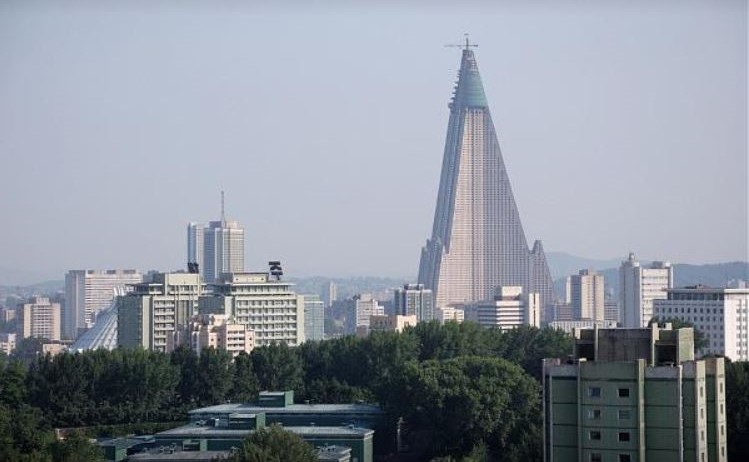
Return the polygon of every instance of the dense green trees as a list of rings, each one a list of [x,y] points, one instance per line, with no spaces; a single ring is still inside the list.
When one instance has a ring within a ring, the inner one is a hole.
[[[377,429],[376,451],[387,452],[393,448],[381,444],[394,441],[395,423],[402,416],[404,442],[426,459],[478,461],[483,460],[513,461],[539,460],[541,423],[540,398],[541,358],[563,357],[572,352],[572,339],[560,331],[527,327],[508,331],[488,330],[471,323],[422,323],[399,334],[376,332],[365,338],[347,337],[319,342],[308,342],[294,349],[281,344],[257,348],[250,354],[241,354],[233,360],[225,351],[203,350],[200,355],[183,347],[170,354],[123,349],[34,357],[27,366],[15,360],[0,361],[0,460],[67,460],[68,454],[88,450],[83,441],[73,439],[66,445],[53,442],[52,428],[184,421],[186,411],[200,405],[254,400],[262,389],[294,389],[297,400],[323,403],[378,402],[389,413],[387,429]],[[732,460],[749,459],[749,367],[744,363],[726,364],[729,453]]]
[[[240,450],[229,459],[232,462],[285,462],[289,461],[300,462],[316,462],[317,458],[311,445],[307,444],[302,438],[284,429],[278,425],[272,425],[255,432],[249,436]]]

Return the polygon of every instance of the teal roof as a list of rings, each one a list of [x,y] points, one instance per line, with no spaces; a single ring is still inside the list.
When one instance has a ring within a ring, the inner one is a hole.
[[[487,101],[473,50],[464,48],[462,56],[461,67],[458,76],[458,82],[456,86],[453,99],[453,103],[463,107],[488,107]]]

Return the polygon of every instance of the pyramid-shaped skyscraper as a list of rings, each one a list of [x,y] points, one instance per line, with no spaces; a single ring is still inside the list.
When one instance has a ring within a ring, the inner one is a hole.
[[[513,194],[488,106],[474,53],[466,42],[457,82],[451,102],[442,169],[432,234],[422,251],[418,278],[420,283],[433,290],[436,307],[465,304],[492,299],[500,286],[522,286],[525,293],[539,293],[542,311],[553,301],[553,284],[540,240],[534,243],[533,250],[529,249]]]

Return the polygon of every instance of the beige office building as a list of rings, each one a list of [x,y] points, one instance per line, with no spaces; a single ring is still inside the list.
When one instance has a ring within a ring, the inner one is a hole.
[[[604,277],[593,270],[586,269],[579,271],[579,274],[569,276],[567,280],[568,298],[572,309],[573,319],[578,320],[591,320],[600,321],[604,320],[605,315],[604,306]]]
[[[119,346],[136,347],[166,352],[173,348],[175,332],[183,330],[198,312],[198,301],[204,290],[200,275],[187,273],[157,273],[150,276],[148,281],[135,285],[133,291],[118,298],[118,323],[117,330]]]
[[[255,331],[255,346],[262,346],[274,343],[285,343],[290,346],[296,346],[304,342],[304,299],[292,290],[292,284],[274,278],[267,272],[243,273],[223,274],[215,284],[213,294],[200,297],[200,310],[202,314],[223,314],[232,319],[234,323],[245,326],[249,330]]]
[[[60,340],[61,336],[60,328],[61,326],[60,317],[61,309],[60,304],[51,302],[47,297],[34,297],[30,302],[23,305],[17,310],[17,332],[19,340],[28,337],[33,337],[51,340]]]
[[[540,327],[540,304],[539,293],[523,293],[523,288],[518,286],[502,286],[497,289],[497,293],[493,300],[483,301],[469,307],[466,318],[488,328],[494,327],[502,329],[510,329],[525,325]]]
[[[388,332],[402,332],[405,328],[410,326],[412,327],[417,324],[417,316],[413,314],[411,315],[375,315],[371,316],[370,321],[369,332],[381,331]]]

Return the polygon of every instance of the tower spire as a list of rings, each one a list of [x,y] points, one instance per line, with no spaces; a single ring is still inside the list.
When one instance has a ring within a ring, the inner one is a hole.
[[[225,226],[226,222],[225,213],[225,195],[223,190],[221,190],[221,217],[222,227]]]
[[[470,50],[470,48],[477,48],[479,44],[471,43],[470,40],[469,33],[465,33],[464,36],[465,43],[453,44],[448,44],[444,46],[446,47],[461,48],[466,51]]]

